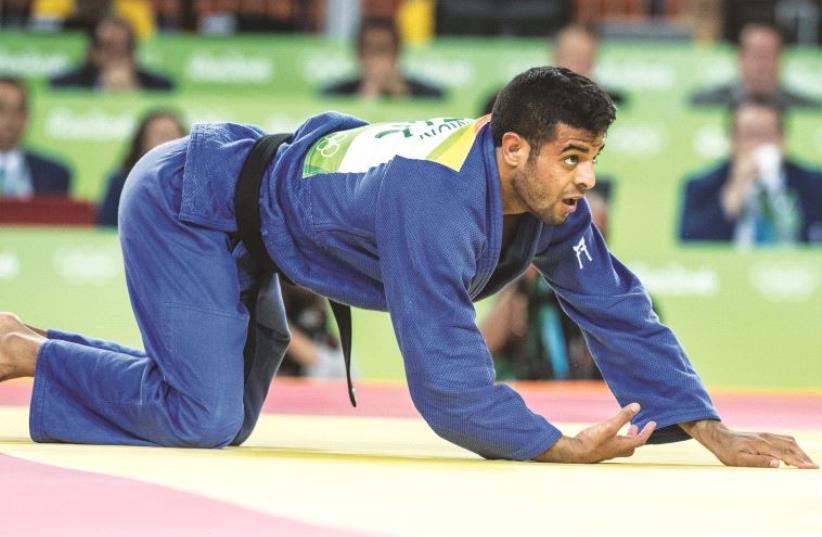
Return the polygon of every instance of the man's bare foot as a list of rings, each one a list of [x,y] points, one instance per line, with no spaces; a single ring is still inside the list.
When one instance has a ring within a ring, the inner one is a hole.
[[[38,335],[46,338],[47,336],[45,331],[26,324],[15,314],[10,312],[0,312],[0,336],[11,332],[28,333],[32,335]]]
[[[48,338],[48,331],[43,329],[38,328],[31,325],[27,324],[24,323],[24,326],[36,334],[45,338]]]
[[[43,343],[47,340],[41,336],[14,332],[0,336],[0,381],[21,377],[29,377],[34,376],[38,355]]]
[[[27,376],[33,376],[39,351],[46,338],[25,325],[16,315],[9,313],[0,313],[0,381]]]

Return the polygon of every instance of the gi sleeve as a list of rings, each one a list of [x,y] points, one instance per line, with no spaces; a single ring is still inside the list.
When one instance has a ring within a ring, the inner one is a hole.
[[[632,273],[609,252],[598,230],[592,224],[588,202],[581,201],[576,212],[562,225],[555,228],[555,234],[546,245],[542,245],[533,262],[555,291],[563,310],[580,326],[593,356],[610,388],[622,406],[634,402],[640,403],[642,409],[633,421],[641,428],[649,421],[655,421],[658,426],[648,443],[673,442],[690,438],[677,424],[690,421],[719,418],[706,391],[675,336],[660,320],[652,309],[650,299],[637,277]]]
[[[487,458],[532,459],[552,446],[561,436],[559,430],[528,409],[521,397],[508,386],[496,384],[492,358],[476,324],[475,313],[468,289],[477,268],[477,261],[486,244],[483,229],[487,216],[484,210],[476,210],[458,194],[443,187],[442,176],[446,172],[440,165],[404,160],[392,164],[391,177],[384,180],[379,197],[375,228],[383,283],[393,326],[403,357],[410,393],[416,408],[434,431],[443,438]]]

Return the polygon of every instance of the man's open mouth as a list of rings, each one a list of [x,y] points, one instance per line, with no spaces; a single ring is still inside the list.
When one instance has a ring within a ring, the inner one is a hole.
[[[561,201],[565,204],[570,207],[574,207],[575,208],[578,202],[579,198],[566,198]]]

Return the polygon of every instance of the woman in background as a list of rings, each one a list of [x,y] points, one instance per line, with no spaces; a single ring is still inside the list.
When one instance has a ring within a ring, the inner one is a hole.
[[[188,132],[182,120],[176,113],[166,110],[157,110],[147,113],[141,120],[132,138],[127,155],[118,169],[110,174],[107,180],[107,186],[105,195],[98,209],[97,224],[103,226],[117,226],[117,218],[121,192],[129,172],[136,162],[151,149],[166,142],[185,136]]]

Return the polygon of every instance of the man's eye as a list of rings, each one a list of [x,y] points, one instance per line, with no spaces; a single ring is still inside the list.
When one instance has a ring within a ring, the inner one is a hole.
[[[579,161],[579,157],[575,156],[569,156],[564,159],[564,161],[567,165],[572,166],[576,165]]]

